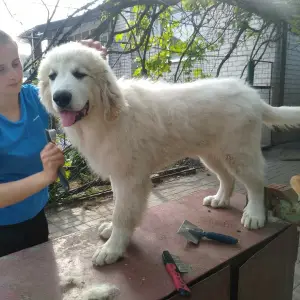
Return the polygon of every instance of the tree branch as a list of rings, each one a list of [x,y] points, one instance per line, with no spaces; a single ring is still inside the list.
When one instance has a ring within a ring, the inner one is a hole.
[[[235,49],[237,46],[238,42],[240,38],[247,28],[247,23],[244,23],[242,27],[240,29],[237,35],[236,36],[234,41],[230,49],[226,55],[222,60],[217,70],[216,77],[218,77],[220,73],[221,69],[224,64],[230,57],[232,53]]]
[[[108,50],[108,54],[115,53],[120,54],[118,53],[127,54],[132,53],[138,50],[144,43],[148,34],[149,36],[151,32],[152,27],[148,26],[141,38],[139,43],[133,48],[129,50],[120,52],[121,51],[113,50]],[[154,15],[154,23],[155,21],[161,13],[165,11],[168,7],[169,6],[164,6],[159,12]]]
[[[58,5],[60,1],[61,0],[57,0],[57,1],[54,8],[52,13],[51,16],[48,8],[44,2],[45,1],[41,0],[45,7],[46,7],[48,14],[46,27],[42,35],[37,43],[33,43],[35,44],[34,49],[32,49],[32,53],[36,53],[36,49],[37,50],[39,46],[40,48],[41,43],[45,38],[48,28],[49,25],[54,16],[57,9]],[[30,57],[25,61],[24,66],[24,70],[27,70],[28,68],[28,64],[31,58],[32,58],[32,54],[31,57]]]
[[[78,13],[82,11],[83,10],[87,9],[96,2],[99,0],[95,0],[83,6],[72,13],[69,17],[65,19],[61,26],[57,30],[55,35],[44,52],[43,51],[42,55],[48,52],[53,45],[57,42],[59,42],[58,38],[59,36],[63,31],[66,26],[67,22]],[[34,65],[41,59],[41,54],[40,56],[34,59],[29,65],[25,65],[24,67],[24,71],[28,70],[28,69]],[[80,21],[71,28],[72,29],[68,31],[69,34],[75,30],[76,30],[79,22],[79,26],[80,25],[86,14],[83,14],[80,19]],[[37,70],[35,70],[29,77],[26,81],[26,83],[31,81],[35,78]],[[46,26],[43,34],[44,38],[47,32],[46,30],[50,24],[50,20],[46,25]],[[57,2],[57,6],[54,10],[54,13],[55,13],[56,10],[58,6],[59,0]],[[53,14],[51,15],[52,19],[54,15],[54,14]],[[42,41],[42,37],[39,41],[40,42]]]
[[[116,16],[113,20],[112,25],[112,29],[109,35],[108,40],[106,46],[106,48],[110,47],[113,42],[114,36],[114,34],[116,26],[118,19]]]
[[[153,27],[154,23],[159,15],[163,12],[163,9],[156,14],[156,4],[153,8],[153,10],[150,23],[148,27],[150,30],[150,31],[147,36],[145,42],[143,55],[141,60],[141,64],[142,68],[141,74],[147,76],[147,70],[145,65],[146,63],[146,55],[148,50],[148,46],[151,34],[151,31]],[[167,8],[166,6],[164,10],[168,9]]]
[[[264,49],[261,54],[255,61],[255,66],[260,62],[264,55],[268,47],[271,42],[275,42],[279,39],[281,35],[276,36],[278,37],[272,38],[274,33],[275,33],[277,27],[278,26],[274,25],[272,30],[270,34],[268,39],[262,42],[256,51],[254,55],[250,56],[250,59],[256,58],[255,57],[262,46],[265,46]],[[240,77],[241,79],[247,67],[247,63],[244,67],[241,75]],[[252,51],[253,54],[255,48],[253,48]]]
[[[125,29],[120,31],[114,32],[114,35],[126,33],[131,31],[136,28],[140,26],[141,21],[145,15],[149,12],[150,6],[148,5],[147,4],[145,9],[141,14],[139,18],[136,23],[132,26],[130,26],[127,20],[123,15],[124,14],[121,14],[124,19],[124,21],[125,19],[128,27],[128,28]]]
[[[178,79],[177,76],[182,61],[187,52],[192,45],[207,15],[212,9],[217,7],[219,5],[214,5],[210,7],[204,12],[204,13],[202,18],[199,24],[194,27],[194,31],[192,37],[189,42],[185,50],[183,51],[178,63],[176,71],[174,75],[174,82],[177,82]]]
[[[2,0],[3,3],[7,11],[12,19],[19,23],[23,26],[23,23],[15,18],[15,17],[12,13],[7,4],[5,0]]]
[[[262,33],[265,28],[268,28],[268,26],[266,22],[260,29],[257,36],[252,49],[249,60],[252,60],[255,55],[253,55],[256,47],[261,37]],[[246,69],[248,64],[247,63],[244,67],[242,72],[240,78],[242,78]],[[248,28],[250,28],[249,26]]]
[[[272,37],[275,32],[277,27],[275,26],[277,25],[274,25],[272,30],[269,36],[268,40],[266,40],[260,44],[260,45],[253,56],[254,57],[256,56],[258,52],[261,48],[264,44],[265,45],[264,49],[262,53],[256,61],[258,61],[254,64],[257,65],[257,63],[261,60],[263,56],[266,51],[267,48],[271,42],[275,42],[279,37],[277,37],[274,39],[272,39]]]
[[[237,6],[245,10],[253,13],[263,18],[272,22],[277,23],[280,21],[284,20],[288,22],[292,19],[295,14],[300,13],[300,9],[298,0],[294,0],[286,2],[287,1],[268,0],[270,1],[254,0],[220,0],[223,2],[233,6]]]
[[[135,34],[131,31],[131,33],[128,40],[130,41],[132,37],[134,39],[135,45],[139,45],[138,44]],[[129,26],[129,22],[128,21],[122,13],[119,15],[121,15],[125,22],[126,22],[127,26]],[[143,15],[147,15],[145,14],[149,11],[150,7],[146,8],[145,11],[141,14]],[[142,59],[141,52],[140,54],[139,48],[137,51],[140,58]],[[140,21],[141,23],[141,18]]]

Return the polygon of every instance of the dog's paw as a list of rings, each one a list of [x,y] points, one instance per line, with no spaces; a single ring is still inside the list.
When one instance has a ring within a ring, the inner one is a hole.
[[[116,286],[107,284],[101,284],[103,285],[94,286],[87,289],[83,292],[82,296],[82,300],[115,300],[119,298],[120,292],[120,291]]]
[[[109,239],[112,233],[113,227],[112,222],[104,222],[99,226],[98,231],[98,233],[101,238],[105,239]]]
[[[229,199],[227,199],[223,197],[217,197],[216,195],[212,195],[210,196],[206,196],[203,200],[203,205],[206,206],[210,206],[214,208],[223,208],[228,207],[230,202]]]
[[[92,261],[95,266],[101,266],[107,264],[111,264],[115,262],[120,258],[123,256],[124,252],[120,248],[113,245],[114,244],[109,242],[111,241],[107,241],[104,245],[100,246],[95,252],[93,256]]]
[[[248,229],[258,229],[264,227],[266,220],[264,209],[261,209],[249,206],[248,204],[244,210],[241,222],[244,227]]]

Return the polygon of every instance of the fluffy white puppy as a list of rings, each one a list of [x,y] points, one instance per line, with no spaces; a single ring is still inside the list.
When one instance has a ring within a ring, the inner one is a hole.
[[[241,221],[244,226],[250,229],[257,229],[265,225],[264,191],[264,161],[261,151],[261,137],[262,125],[293,126],[300,123],[300,107],[271,107],[261,100],[258,92],[237,79],[226,78],[198,80],[190,83],[176,84],[143,80],[117,80],[108,64],[97,51],[77,43],[71,42],[55,48],[46,55],[40,66],[38,75],[41,101],[49,112],[60,117],[63,126],[68,138],[87,160],[93,171],[103,177],[110,177],[115,198],[115,206],[112,223],[104,223],[99,229],[101,236],[109,240],[94,253],[93,261],[95,265],[111,264],[123,255],[132,235],[142,216],[151,187],[149,178],[152,172],[184,157],[191,156],[199,156],[205,165],[218,176],[220,183],[219,192],[204,199],[203,204],[217,208],[228,206],[236,178],[246,186],[249,201],[243,213]]]

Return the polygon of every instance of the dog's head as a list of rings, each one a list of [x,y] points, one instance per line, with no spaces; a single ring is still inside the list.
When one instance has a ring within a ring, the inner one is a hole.
[[[117,85],[116,78],[106,61],[102,58],[100,52],[79,43],[71,42],[56,47],[47,53],[40,65],[38,73],[39,86],[41,102],[49,112],[60,117],[63,126],[68,127],[85,118],[95,106],[102,110],[105,121],[111,121],[117,118],[124,103],[123,95]]]

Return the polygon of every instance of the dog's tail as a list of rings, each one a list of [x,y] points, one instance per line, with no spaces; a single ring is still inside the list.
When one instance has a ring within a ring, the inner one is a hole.
[[[266,125],[270,127],[274,126],[280,128],[284,128],[286,129],[292,127],[299,127],[300,125],[300,107],[291,107],[287,106],[277,107],[273,107],[269,105],[264,102],[262,102],[263,106],[263,116],[262,114],[263,121]]]

